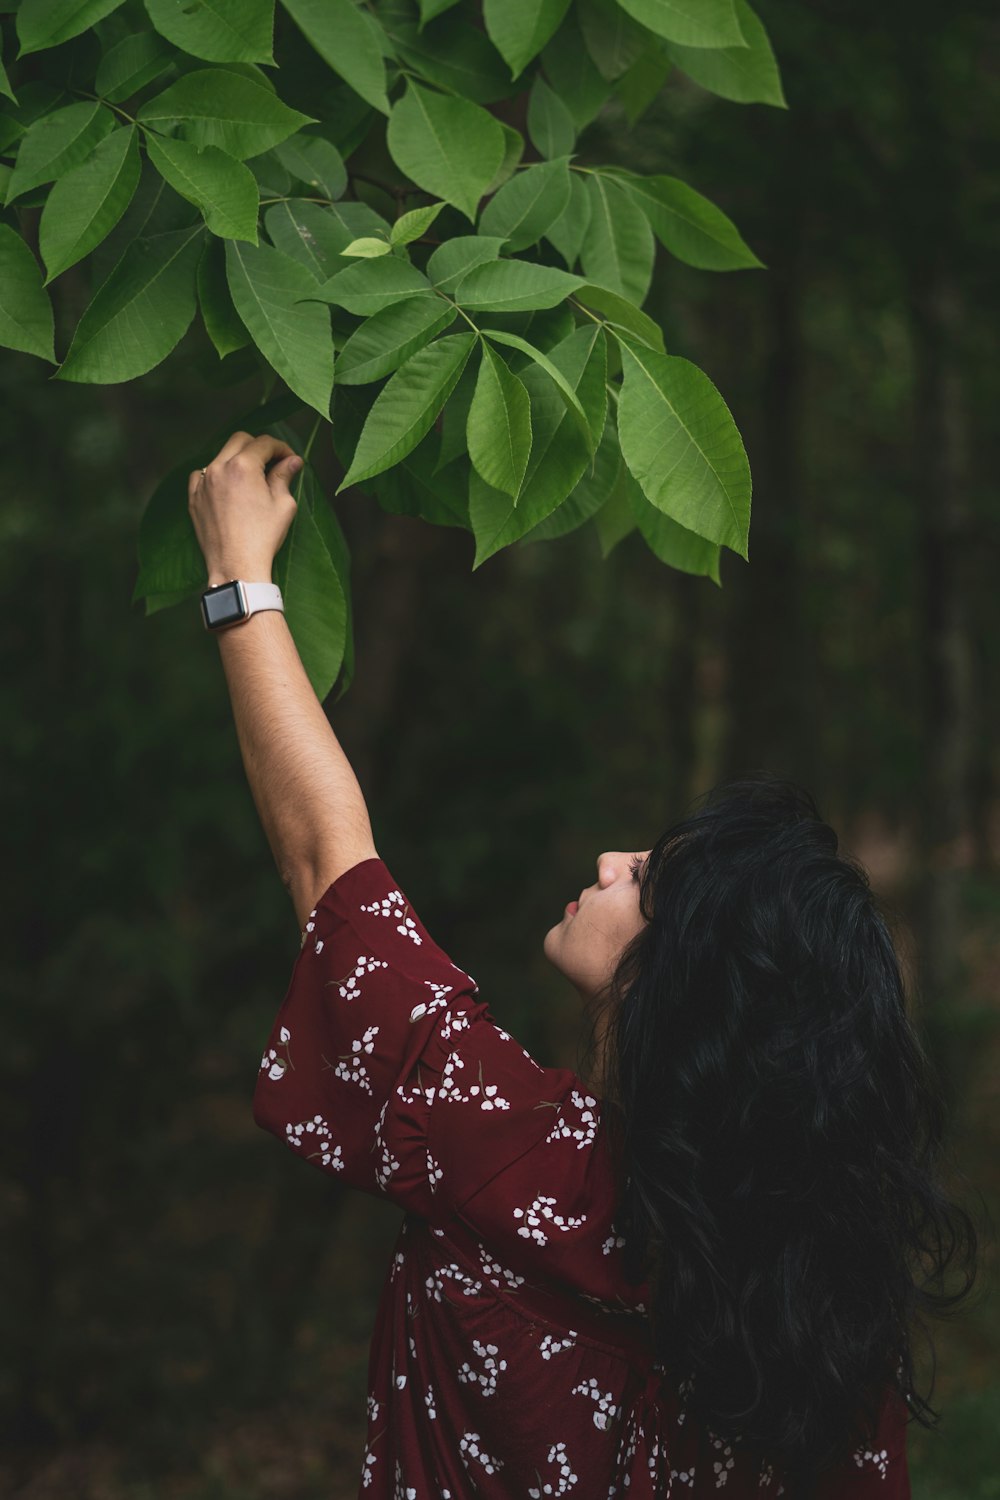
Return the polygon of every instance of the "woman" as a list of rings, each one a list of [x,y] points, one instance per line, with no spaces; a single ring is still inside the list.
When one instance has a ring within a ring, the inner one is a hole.
[[[860,867],[836,854],[836,837],[804,794],[766,776],[729,785],[643,852],[603,852],[593,881],[545,936],[545,955],[575,985],[594,1019],[594,1070],[587,1082],[570,1069],[542,1067],[493,1019],[474,979],[436,943],[377,853],[362,792],[309,684],[279,609],[269,606],[217,634],[247,776],[301,928],[301,949],[260,1065],[253,1117],[331,1177],[395,1202],[405,1214],[377,1316],[369,1370],[368,1431],[358,1494],[398,1498],[696,1496],[907,1497],[906,1421],[934,1414],[913,1389],[908,1329],[917,1312],[949,1301],[936,1286],[952,1257],[974,1258],[974,1229],[931,1176],[941,1123],[921,1052],[906,1018],[897,959]],[[235,579],[265,584],[296,507],[287,485],[300,462],[285,443],[238,432],[190,483],[190,509],[213,588]]]

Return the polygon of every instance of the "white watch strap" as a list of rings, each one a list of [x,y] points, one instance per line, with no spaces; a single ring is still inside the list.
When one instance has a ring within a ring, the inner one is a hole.
[[[258,611],[274,609],[285,612],[280,588],[272,582],[248,582],[240,580],[247,604],[248,612],[247,618]]]

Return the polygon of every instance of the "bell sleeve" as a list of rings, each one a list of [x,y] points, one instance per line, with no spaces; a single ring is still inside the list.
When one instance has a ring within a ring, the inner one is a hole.
[[[359,862],[330,885],[307,920],[287,990],[267,1040],[253,1096],[253,1119],[305,1160],[342,1183],[385,1198],[436,1223],[444,1223],[466,1199],[549,1134],[577,1079],[569,1070],[543,1068],[492,1017],[474,979],[435,942],[382,860],[376,857]]]

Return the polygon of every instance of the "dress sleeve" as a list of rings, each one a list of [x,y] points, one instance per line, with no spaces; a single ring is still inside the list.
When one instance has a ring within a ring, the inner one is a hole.
[[[307,920],[288,988],[268,1037],[253,1097],[253,1118],[299,1155],[343,1183],[386,1198],[437,1223],[446,1221],[464,1199],[523,1153],[550,1129],[559,1089],[567,1092],[575,1076],[564,1070],[543,1069],[492,1018],[474,980],[435,943],[381,858],[361,861],[332,882]]]

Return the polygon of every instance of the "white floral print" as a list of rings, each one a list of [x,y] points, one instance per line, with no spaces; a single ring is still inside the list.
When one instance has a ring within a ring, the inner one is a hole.
[[[729,1473],[735,1466],[735,1461],[732,1444],[708,1430],[707,1435],[711,1442],[713,1449],[717,1450],[718,1456],[713,1459],[713,1471],[716,1477],[716,1488],[720,1488],[727,1483]]]
[[[489,1397],[495,1393],[499,1374],[507,1369],[507,1361],[499,1357],[498,1345],[491,1343],[485,1344],[475,1337],[473,1343],[474,1354],[482,1361],[483,1367],[482,1371],[475,1371],[467,1360],[458,1370],[458,1380],[465,1384],[475,1383],[479,1385],[484,1396]]]
[[[574,1472],[566,1453],[566,1443],[560,1442],[550,1446],[547,1462],[549,1466],[556,1465],[558,1469],[558,1482],[551,1480],[543,1483],[542,1475],[536,1470],[538,1481],[537,1487],[529,1487],[528,1494],[531,1500],[539,1500],[543,1496],[560,1496],[565,1494],[577,1483],[578,1477]]]
[[[433,998],[428,1002],[420,1002],[415,1005],[410,1013],[409,1019],[412,1024],[424,1016],[433,1013],[447,1003],[447,998],[452,992],[453,986],[443,986],[432,980],[424,980],[423,983],[434,991]]]
[[[524,1283],[525,1278],[504,1267],[495,1259],[482,1242],[478,1243],[478,1251],[485,1275],[494,1287],[499,1289],[503,1283],[508,1290],[515,1290]]]
[[[548,1236],[541,1226],[543,1219],[563,1232],[578,1228],[586,1221],[586,1214],[577,1217],[569,1216],[563,1217],[554,1211],[553,1206],[557,1201],[554,1196],[538,1195],[527,1208],[517,1207],[513,1209],[513,1217],[525,1220],[518,1228],[517,1232],[519,1236],[532,1239],[541,1246],[548,1242]]]
[[[299,1123],[287,1123],[286,1128],[286,1137],[289,1145],[295,1148],[300,1148],[305,1145],[313,1145],[316,1149],[302,1153],[309,1159],[318,1159],[320,1165],[342,1171],[344,1164],[341,1144],[333,1145],[331,1127],[319,1113],[310,1120]]]
[[[362,1038],[352,1041],[352,1053],[343,1054],[333,1068],[335,1076],[349,1082],[356,1083],[369,1095],[373,1093],[369,1073],[363,1062],[363,1056],[372,1054],[374,1049],[374,1038],[380,1030],[378,1024],[367,1027]],[[332,1065],[324,1057],[327,1067]]]
[[[483,1074],[482,1061],[479,1061],[478,1074],[479,1082],[469,1086],[468,1092],[463,1092],[454,1077],[456,1070],[464,1070],[465,1064],[459,1053],[451,1052],[442,1070],[439,1091],[440,1099],[461,1103],[477,1102],[483,1111],[507,1110],[511,1107],[508,1100],[498,1094],[498,1086],[494,1084],[486,1085]]]
[[[266,1071],[268,1078],[273,1081],[281,1080],[291,1063],[289,1045],[291,1038],[289,1029],[282,1025],[279,1029],[279,1045],[284,1048],[285,1058],[278,1057],[278,1050],[272,1046],[264,1052],[261,1063],[261,1071]]]
[[[380,1152],[379,1161],[375,1169],[375,1175],[380,1189],[385,1190],[393,1173],[399,1169],[400,1163],[391,1150],[383,1137],[384,1122],[389,1100],[384,1102],[375,1127],[375,1143]]]
[[[478,1432],[464,1432],[459,1443],[460,1453],[464,1463],[466,1453],[479,1462],[488,1474],[492,1474],[503,1467],[502,1461],[488,1455],[481,1446],[481,1439]],[[467,1470],[469,1465],[465,1463]]]
[[[573,1388],[572,1395],[581,1394],[590,1398],[597,1404],[593,1416],[594,1425],[600,1430],[606,1430],[618,1414],[618,1407],[614,1401],[612,1392],[602,1392],[596,1379],[591,1377]]]
[[[416,925],[412,917],[408,916],[409,906],[399,889],[392,889],[382,900],[360,905],[359,911],[395,921],[395,930],[401,935],[409,938],[417,945],[421,945],[423,940],[416,930]]]
[[[341,997],[349,1001],[357,999],[363,993],[359,982],[365,975],[380,969],[388,968],[388,963],[373,956],[361,954],[357,957],[354,968],[341,979],[326,980],[326,987],[336,986]]]
[[[567,1349],[575,1347],[577,1335],[576,1330],[570,1329],[564,1337],[558,1338],[550,1333],[543,1336],[539,1349],[543,1359],[548,1360],[557,1354]]]
[[[625,1238],[613,1231],[602,1243],[602,1254],[609,1255],[614,1248],[622,1248],[625,1244]]]
[[[460,1286],[464,1295],[470,1297],[482,1293],[482,1283],[469,1275],[456,1262],[438,1267],[425,1279],[425,1286],[435,1301],[442,1302],[445,1282],[449,1279]]]
[[[859,1447],[852,1455],[854,1462],[859,1468],[863,1468],[866,1463],[870,1463],[879,1473],[882,1480],[886,1477],[888,1466],[888,1454],[886,1449],[874,1450]]]
[[[449,1009],[442,1023],[438,1033],[441,1040],[447,1042],[458,1032],[468,1029],[471,1023],[467,1012],[463,1010],[454,1012]]]
[[[417,1500],[417,1489],[410,1486],[405,1486],[399,1461],[397,1460],[395,1470],[394,1500]]]
[[[599,1118],[596,1108],[596,1098],[573,1088],[569,1100],[555,1121],[546,1140],[547,1144],[562,1139],[573,1139],[577,1144],[577,1149],[583,1149],[592,1143],[598,1130]],[[572,1110],[577,1112],[573,1118]]]

